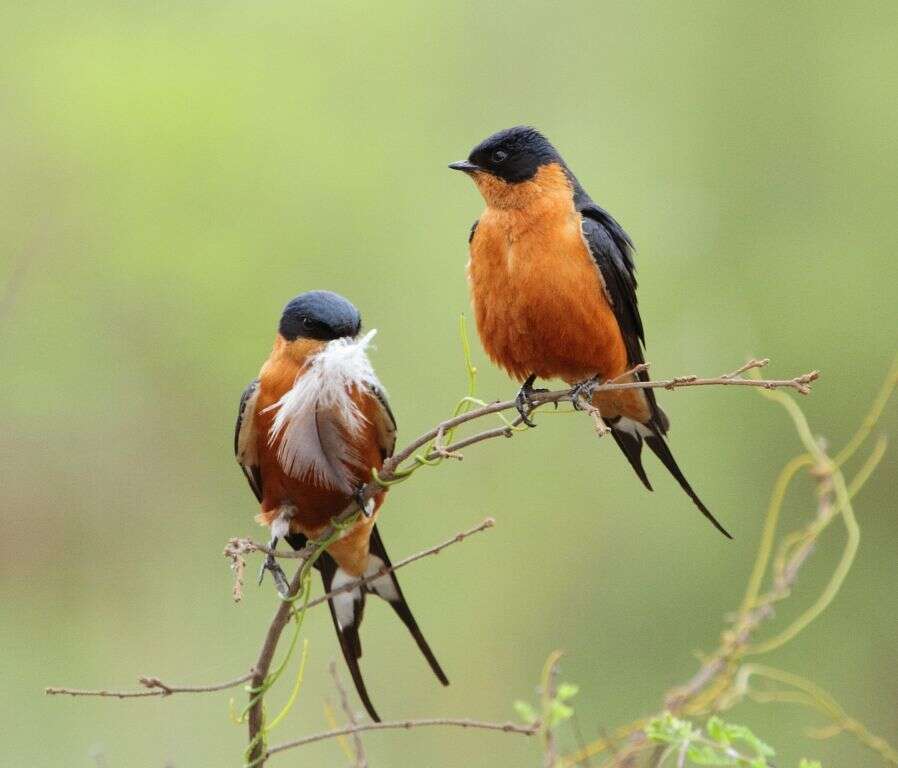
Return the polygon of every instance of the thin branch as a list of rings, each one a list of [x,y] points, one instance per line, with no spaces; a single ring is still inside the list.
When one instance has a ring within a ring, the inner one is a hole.
[[[469,537],[474,534],[494,526],[495,518],[489,517],[470,529],[458,533],[446,540],[427,549],[407,557],[388,568],[383,568],[371,576],[359,579],[310,602],[308,607],[318,604],[324,599],[346,591],[350,591],[358,586],[374,580],[392,571],[430,555],[438,554],[444,549]],[[305,550],[288,550],[272,549],[263,543],[249,539],[237,537],[230,539],[224,550],[225,556],[231,557],[235,554],[243,555],[258,552],[265,554],[269,554],[281,559],[308,559]]]
[[[817,536],[832,519],[836,513],[832,483],[828,475],[817,479],[820,487],[816,517],[809,527],[819,526],[819,531],[794,550],[781,572],[775,576],[772,590],[752,601],[749,607],[743,609],[736,625],[731,632],[725,633],[723,642],[720,647],[685,684],[673,690],[667,697],[665,704],[671,711],[676,712],[687,702],[698,694],[720,675],[733,661],[749,653],[764,650],[761,646],[750,646],[755,632],[764,622],[774,616],[774,604],[789,596],[802,567],[814,550]]]
[[[544,768],[554,768],[558,759],[557,744],[552,722],[552,711],[555,703],[557,692],[558,665],[563,653],[557,650],[551,653],[547,659],[541,677],[540,689],[541,715],[542,722],[540,729],[544,747],[543,762]]]
[[[437,718],[365,723],[310,735],[274,746],[267,750],[265,758],[290,749],[325,740],[367,731],[390,730],[409,730],[415,728],[444,726],[505,732],[527,736],[535,735],[539,729],[539,723],[524,725],[507,722],[503,723],[480,721],[468,719]]]
[[[98,697],[123,699],[130,698],[141,698],[157,696],[165,697],[176,693],[206,693],[229,689],[246,682],[252,678],[253,672],[251,671],[234,679],[220,683],[201,686],[189,686],[168,684],[155,677],[142,677],[138,680],[147,690],[124,691],[108,690],[92,690],[61,687],[47,687],[44,692],[48,695],[69,695],[75,697]]]
[[[317,598],[310,600],[306,607],[308,609],[324,602],[341,593],[351,591],[360,586],[376,580],[400,568],[404,567],[425,557],[438,554],[448,547],[461,542],[472,535],[495,526],[495,521],[492,517],[488,517],[479,524],[465,531],[460,532],[451,538],[437,545],[407,557],[388,567],[381,568],[374,574],[348,583]]]
[[[302,560],[290,584],[287,595],[281,602],[270,624],[254,668],[254,672],[251,683],[253,689],[261,689],[265,683],[281,634],[289,621],[293,611],[292,599],[298,595],[301,587],[305,561],[314,555],[318,546],[317,541],[312,540],[297,553]],[[262,766],[270,753],[265,751],[260,735],[264,725],[263,696],[254,694],[249,711],[248,719],[249,729],[249,741],[253,746],[249,756],[248,765]],[[393,566],[393,570],[430,554],[434,554],[478,531],[491,527],[495,522],[489,518],[471,530],[458,534],[450,540],[409,558]],[[360,512],[354,500],[337,516],[323,533],[318,536],[319,540],[324,541],[337,534],[341,526],[355,517]],[[313,603],[318,604],[327,598],[325,596],[314,601],[310,601],[306,608]],[[366,488],[375,484],[371,482]]]
[[[62,687],[46,687],[44,691],[46,695],[69,695],[75,697],[97,697],[122,699],[161,696],[165,695],[165,691],[117,691],[86,689],[78,689]]]
[[[741,366],[729,374],[724,374],[723,378],[730,379],[750,370],[766,367],[770,362],[769,358],[764,358],[762,359],[751,359]]]
[[[337,669],[336,662],[332,659],[329,664],[329,671],[337,691],[341,707],[351,727],[358,727],[358,722],[356,716],[349,702],[347,692],[340,679]],[[358,730],[352,732],[356,764],[355,768],[367,768],[367,760],[361,736]]]
[[[253,671],[227,682],[205,686],[170,685],[154,677],[141,678],[141,683],[150,690],[131,691],[89,690],[56,687],[46,688],[47,695],[62,695],[119,698],[141,698],[157,696],[165,696],[176,693],[202,693],[227,689],[252,680],[253,687],[260,687],[267,676],[280,635],[290,618],[291,604],[285,601],[280,604],[270,625]],[[445,549],[495,525],[494,518],[486,518],[480,523],[434,546],[405,558],[365,578],[349,583],[338,589],[310,601],[306,608],[317,605],[342,592],[349,591],[425,557],[438,554]],[[269,552],[266,546],[244,539],[232,539],[225,553],[231,556],[254,551]],[[311,544],[297,552],[275,552],[279,556],[307,560],[315,550]],[[249,718],[252,736],[259,731],[253,729],[256,716],[261,714],[257,706],[250,709]],[[300,567],[291,585],[289,596],[298,595]],[[340,517],[351,517],[356,511],[354,506],[349,506]]]
[[[701,378],[691,375],[648,381],[632,381],[620,382],[616,379],[596,386],[593,391],[599,393],[632,389],[650,389],[661,388],[671,390],[680,388],[704,386],[744,386],[769,390],[784,388],[795,390],[802,394],[810,393],[810,384],[819,378],[819,371],[812,371],[790,379],[765,379],[743,378],[738,374],[767,364],[767,360],[752,360],[732,372],[711,378]],[[457,426],[494,414],[517,409],[517,400],[492,402],[441,422],[436,427],[420,436],[384,463],[381,479],[388,481],[393,479],[393,472],[420,449]],[[572,388],[547,392],[536,392],[529,397],[534,410],[543,405],[571,401],[574,394]],[[633,375],[646,369],[647,363],[632,369],[623,375]],[[490,430],[492,436],[507,436],[507,429]],[[444,447],[450,452],[456,449],[453,445]],[[434,457],[440,456],[439,452],[433,452]]]
[[[294,606],[290,599],[298,596],[304,574],[304,562],[298,567],[290,584],[287,597],[280,602],[267,631],[255,665],[251,683],[252,689],[258,690],[263,688],[281,635],[293,612]],[[247,764],[255,766],[264,764],[265,754],[261,736],[264,723],[263,696],[251,694],[251,703],[247,717],[249,737],[249,742],[252,746]],[[306,553],[306,560],[314,554],[314,547],[311,543],[301,550]]]

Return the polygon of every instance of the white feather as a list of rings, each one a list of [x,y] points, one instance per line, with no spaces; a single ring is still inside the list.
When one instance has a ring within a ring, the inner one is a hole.
[[[281,517],[273,519],[269,525],[271,534],[273,538],[281,539],[285,537],[289,531],[289,522]]]
[[[273,518],[269,524],[270,531],[272,536],[280,539],[285,537],[289,533],[290,523],[297,510],[295,506],[291,504],[284,504],[279,507],[277,516]]]
[[[633,419],[622,416],[614,426],[615,428],[628,433],[635,437],[648,437],[654,433],[649,428]]]
[[[282,468],[293,478],[308,478],[325,487],[351,493],[353,489],[351,470],[360,467],[360,458],[351,443],[363,426],[365,418],[351,396],[353,391],[380,385],[366,351],[377,330],[372,330],[359,340],[343,338],[329,342],[322,350],[309,358],[297,377],[291,389],[269,408],[277,410],[269,434],[269,445],[281,438],[278,455]]]
[[[342,629],[352,624],[354,619],[356,601],[361,599],[361,594],[358,588],[337,594],[331,599],[338,625]],[[330,586],[332,592],[358,579],[338,567]]]
[[[391,574],[385,574],[369,582],[368,585],[376,594],[387,601],[392,602],[399,600],[399,594],[391,577]],[[384,566],[384,561],[375,555],[370,555],[368,564],[365,570],[365,577],[370,577],[380,571]]]

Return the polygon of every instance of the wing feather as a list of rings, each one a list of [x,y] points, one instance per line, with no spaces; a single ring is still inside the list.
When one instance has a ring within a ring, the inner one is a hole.
[[[258,446],[257,431],[255,427],[255,416],[259,387],[258,377],[248,385],[241,396],[235,428],[234,441],[235,456],[256,498],[261,502],[263,496],[262,479],[258,456]]]
[[[394,451],[397,437],[397,425],[396,420],[388,401],[386,393],[383,388],[374,383],[368,383],[368,389],[378,405],[378,409],[375,416],[375,425],[377,429],[379,443],[383,460],[392,456]]]
[[[618,222],[606,211],[591,200],[573,176],[575,207],[581,215],[581,224],[584,240],[599,270],[621,332],[628,357],[629,366],[633,367],[645,362],[643,351],[645,343],[644,330],[639,310],[632,241]],[[657,404],[653,389],[645,389],[644,393],[652,414],[652,423],[662,434],[666,433],[668,425],[667,417]],[[642,370],[636,377],[642,381],[648,381],[648,372]]]

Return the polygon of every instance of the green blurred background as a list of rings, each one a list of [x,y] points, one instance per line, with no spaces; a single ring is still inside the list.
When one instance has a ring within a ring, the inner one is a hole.
[[[246,731],[228,721],[228,695],[121,702],[46,698],[43,686],[131,687],[140,673],[194,685],[234,677],[250,665],[276,602],[268,583],[235,606],[222,546],[231,535],[258,535],[252,498],[230,452],[237,398],[266,356],[282,304],[302,290],[327,287],[349,296],[379,333],[374,362],[390,393],[403,440],[428,428],[465,393],[456,318],[469,307],[464,272],[467,232],[483,205],[471,182],[445,168],[493,130],[527,121],[553,139],[593,197],[613,212],[637,242],[641,301],[654,375],[719,374],[753,354],[770,356],[773,376],[820,368],[824,376],[804,406],[815,428],[838,446],[852,433],[895,352],[898,326],[898,116],[896,4],[780,3],[109,3],[6,3],[0,13],[0,258],[2,386],[0,584],[2,727],[8,764],[43,766],[240,766]],[[652,458],[648,465],[657,493],[646,494],[611,441],[597,442],[586,422],[572,416],[544,417],[536,432],[468,450],[466,461],[423,472],[390,495],[380,526],[393,557],[405,556],[492,514],[496,529],[401,573],[405,591],[453,683],[441,690],[388,608],[371,603],[363,632],[367,684],[383,716],[513,717],[512,700],[532,697],[542,660],[556,646],[567,650],[562,678],[579,683],[578,722],[586,739],[658,707],[664,690],[693,674],[695,648],[711,649],[747,578],[770,486],[782,463],[801,448],[783,411],[748,390],[662,392],[674,450],[695,486],[737,537],[728,543],[705,522]],[[892,449],[856,503],[864,532],[858,561],[838,599],[813,628],[769,661],[819,681],[874,731],[893,738],[898,730],[895,508],[898,454]],[[368,736],[370,761],[377,766],[538,765],[536,742],[495,734],[430,730]],[[779,748],[781,767],[807,754],[831,766],[879,764],[848,737],[812,742],[803,729],[821,720],[799,708],[745,706],[732,713]],[[311,654],[302,698],[272,741],[327,728],[321,704],[332,693],[325,665],[338,652],[326,610],[308,619]],[[835,529],[812,559],[781,622],[809,603],[830,574],[843,542]],[[343,765],[338,745],[330,741],[278,759],[276,765]],[[475,341],[482,397],[511,396],[515,386],[490,366]],[[805,479],[786,505],[790,523],[811,514],[813,485]],[[894,403],[881,429],[898,432]]]

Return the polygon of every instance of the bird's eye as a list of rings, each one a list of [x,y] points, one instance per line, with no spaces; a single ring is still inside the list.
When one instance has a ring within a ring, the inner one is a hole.
[[[301,319],[303,326],[307,328],[311,328],[314,324],[312,320],[308,317],[304,315]]]
[[[497,150],[492,153],[491,158],[492,162],[497,164],[502,162],[508,157],[508,153],[503,150]]]

